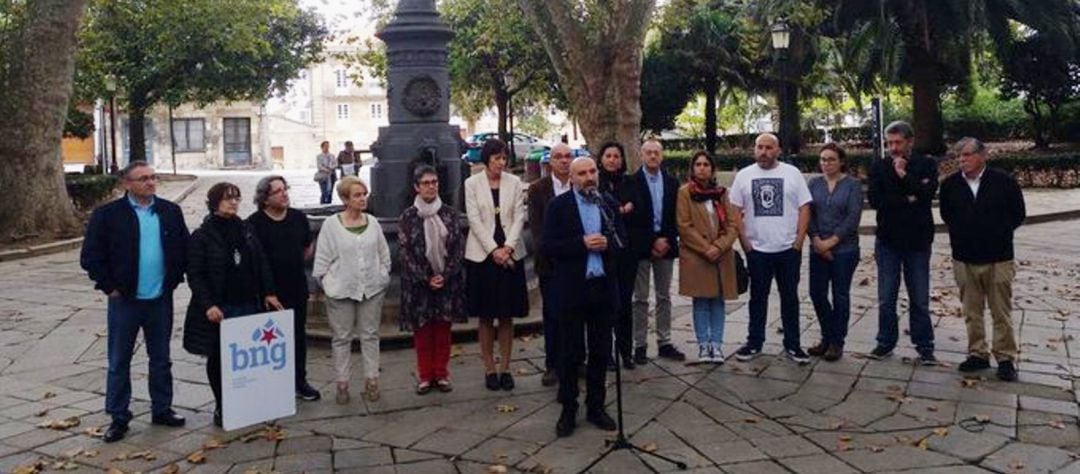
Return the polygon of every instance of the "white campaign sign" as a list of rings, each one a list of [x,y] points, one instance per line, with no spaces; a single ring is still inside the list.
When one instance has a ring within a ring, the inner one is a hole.
[[[293,321],[294,315],[292,309],[225,319],[221,324],[222,404],[223,426],[226,431],[296,414],[294,373],[295,374]]]

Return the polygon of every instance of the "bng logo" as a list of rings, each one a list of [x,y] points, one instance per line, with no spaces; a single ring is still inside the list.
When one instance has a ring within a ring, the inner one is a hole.
[[[261,327],[255,329],[251,335],[252,345],[246,348],[242,348],[235,343],[229,343],[232,368],[234,372],[263,366],[270,365],[272,370],[280,370],[287,364],[287,351],[285,339],[285,335],[271,318]]]

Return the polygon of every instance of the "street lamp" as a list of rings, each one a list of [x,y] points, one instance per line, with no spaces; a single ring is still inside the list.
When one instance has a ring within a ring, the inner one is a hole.
[[[115,97],[117,89],[117,80],[116,76],[112,74],[108,74],[104,79],[104,85],[109,94],[110,106],[110,129],[111,151],[111,165],[110,167],[111,173],[116,174],[119,170],[117,161],[116,144],[116,118]]]
[[[797,130],[798,113],[797,102],[792,93],[792,86],[787,80],[785,68],[791,37],[791,29],[782,17],[774,23],[770,29],[771,40],[773,48],[777,51],[778,67],[778,92],[777,96],[779,108],[779,134],[782,146],[786,147],[790,154],[797,154],[800,148]]]

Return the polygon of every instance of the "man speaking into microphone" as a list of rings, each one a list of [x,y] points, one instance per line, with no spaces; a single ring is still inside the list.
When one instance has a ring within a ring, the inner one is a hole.
[[[616,422],[604,411],[606,369],[611,350],[611,321],[617,309],[618,295],[614,255],[625,243],[625,233],[614,209],[617,204],[614,200],[598,193],[598,171],[594,160],[581,156],[571,163],[572,192],[565,193],[553,199],[547,209],[543,227],[542,250],[553,260],[553,303],[559,323],[558,400],[564,408],[556,425],[556,432],[559,437],[571,436],[576,426],[579,366],[587,351],[586,380],[586,398],[587,420],[599,428],[610,431],[616,429]]]

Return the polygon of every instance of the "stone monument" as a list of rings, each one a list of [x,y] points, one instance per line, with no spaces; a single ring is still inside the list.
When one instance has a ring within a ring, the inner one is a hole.
[[[433,0],[401,0],[391,22],[375,35],[386,44],[388,60],[388,126],[380,128],[378,139],[370,147],[378,162],[371,168],[371,211],[389,233],[396,233],[397,221],[402,212],[412,204],[412,170],[419,163],[432,165],[439,172],[441,197],[446,204],[462,211],[464,170],[459,128],[449,124],[449,75],[447,67],[447,45],[453,35],[449,26],[441,20]]]

